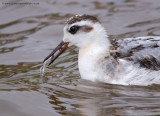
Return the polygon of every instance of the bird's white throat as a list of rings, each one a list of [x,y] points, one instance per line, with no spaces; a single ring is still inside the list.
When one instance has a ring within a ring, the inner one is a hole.
[[[85,79],[95,81],[95,80],[99,80],[99,78],[104,77],[100,74],[105,74],[100,71],[103,71],[102,67],[100,66],[99,61],[107,56],[107,53],[109,56],[110,42],[108,39],[107,34],[104,28],[99,24],[98,24],[95,31],[96,34],[95,35],[92,42],[91,42],[85,46],[84,46],[79,49],[78,64],[79,70],[82,78]],[[98,66],[100,67],[97,67]]]

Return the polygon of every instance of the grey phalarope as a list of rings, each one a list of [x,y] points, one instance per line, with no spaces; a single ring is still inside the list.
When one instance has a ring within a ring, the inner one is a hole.
[[[106,31],[97,18],[93,16],[87,15],[75,15],[68,20],[64,28],[64,35],[63,40],[44,60],[44,62],[49,59],[50,59],[49,65],[54,62],[55,59],[63,52],[64,52],[68,45],[76,45],[79,49],[78,62],[78,66],[80,74],[82,79],[86,79],[92,81],[99,81],[113,84],[132,85],[141,85],[160,84],[160,37],[156,36],[151,36],[131,38],[127,38],[119,40],[109,40]]]

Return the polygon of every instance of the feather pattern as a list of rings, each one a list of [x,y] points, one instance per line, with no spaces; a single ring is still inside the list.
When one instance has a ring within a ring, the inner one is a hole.
[[[160,70],[160,37],[152,36],[148,36],[144,37],[128,38],[127,38],[120,40],[114,40],[111,42],[113,46],[112,45],[112,49],[114,49],[117,51],[111,55],[115,56],[114,57],[118,58],[122,58],[127,60],[130,61],[134,62],[134,63],[139,65],[139,66],[147,69],[156,70]]]

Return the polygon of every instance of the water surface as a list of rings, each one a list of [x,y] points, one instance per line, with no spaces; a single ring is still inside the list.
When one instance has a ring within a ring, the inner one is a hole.
[[[6,4],[14,1],[8,0],[1,0],[0,5],[0,116],[57,116],[61,115],[68,116],[106,116],[121,115],[121,116],[128,115],[132,116],[135,115],[160,115],[160,85],[142,86],[127,86],[115,85],[104,83],[95,83],[80,79],[77,64],[77,48],[73,47],[69,48],[52,66],[46,69],[46,83],[43,83],[40,76],[40,68],[43,64],[42,61],[62,39],[63,35],[63,26],[68,17],[72,16],[74,14],[86,14],[96,15],[101,21],[104,26],[107,30],[110,39],[114,38],[121,39],[125,37],[150,36],[160,36],[160,0],[153,0],[155,1],[147,0],[101,0],[97,1],[93,0],[88,1],[84,0],[79,1],[69,0],[66,1],[62,0],[49,0],[43,1],[35,0],[29,5],[25,4]],[[19,3],[19,0],[14,0],[15,3]],[[20,2],[28,2],[27,0],[23,0]]]

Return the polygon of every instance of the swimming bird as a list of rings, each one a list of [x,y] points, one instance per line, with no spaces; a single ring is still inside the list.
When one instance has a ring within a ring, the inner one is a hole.
[[[114,84],[129,85],[141,85],[160,84],[160,36],[152,36],[140,37],[120,39],[119,40],[113,39],[109,39],[107,33],[105,29],[100,22],[95,16],[87,15],[76,15],[70,18],[69,18],[64,27],[64,34],[62,42],[44,59],[44,62],[50,59],[49,65],[54,62],[55,59],[61,54],[62,54],[69,45],[73,45],[79,48],[78,62],[78,66],[80,74],[82,79],[93,81],[97,81]]]

